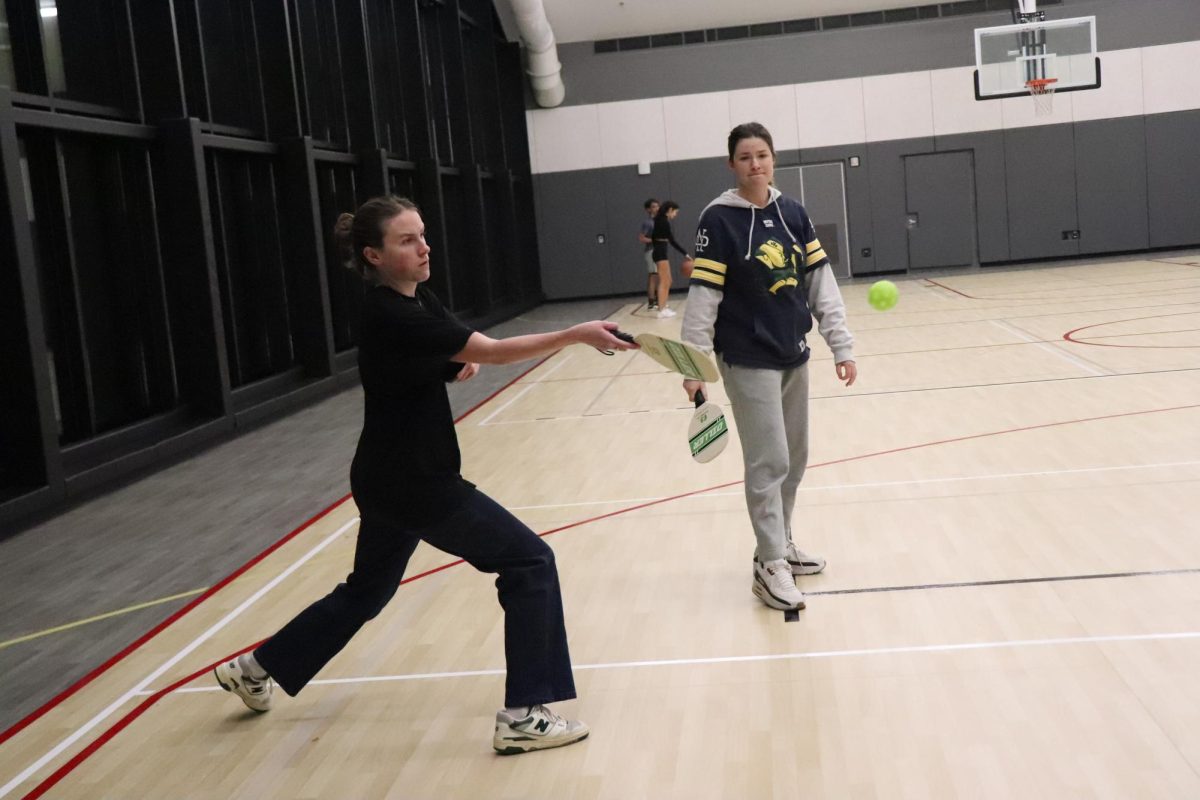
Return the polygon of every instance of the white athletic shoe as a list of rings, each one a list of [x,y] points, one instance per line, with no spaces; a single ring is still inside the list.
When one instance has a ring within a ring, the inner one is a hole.
[[[589,727],[581,721],[570,721],[558,715],[543,705],[534,705],[525,717],[516,718],[504,710],[497,711],[493,747],[500,755],[512,755],[540,749],[559,747],[580,741],[589,735]]]
[[[670,308],[664,307],[659,309],[657,313],[657,318],[662,319],[666,318],[670,318],[676,316],[676,312]]]
[[[752,591],[760,600],[770,607],[782,610],[805,609],[805,599],[803,594],[797,587],[788,561],[784,559],[762,562],[755,558]]]
[[[236,658],[219,664],[214,670],[216,680],[222,688],[239,696],[248,708],[260,713],[271,710],[274,684],[270,676],[263,680],[256,680],[247,675]]]
[[[826,560],[819,556],[806,554],[797,548],[794,543],[789,542],[786,557],[793,575],[810,575],[819,573],[826,567]]]

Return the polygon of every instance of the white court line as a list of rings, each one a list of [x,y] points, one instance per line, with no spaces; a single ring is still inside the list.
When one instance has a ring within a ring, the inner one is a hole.
[[[1060,470],[980,475],[849,484],[837,484],[826,486],[799,486],[799,492],[811,492],[856,489],[872,489],[888,487],[1032,477],[1041,477],[1063,475],[1151,469],[1200,465],[1200,461],[1188,461],[1151,464],[1085,468]],[[506,506],[511,511],[580,507],[602,505],[622,505],[643,503],[669,499],[672,495],[657,497],[633,498],[522,506]],[[730,492],[703,492],[678,498],[680,500],[691,500],[713,497],[742,496],[744,491]]]
[[[337,538],[358,521],[358,517],[354,517],[312,549],[215,624],[142,680],[135,686],[66,738],[10,781],[0,788],[0,798],[4,797],[88,732],[107,718],[132,698],[146,694],[145,689],[148,685],[214,635]]]
[[[1100,376],[1113,375],[1113,371],[1100,369],[1085,361],[1048,344],[1034,337],[1005,321],[997,320],[989,320],[995,325],[1009,332],[1028,343],[1033,344],[1044,351],[1056,356],[1094,375]]]
[[[573,665],[574,671],[725,664],[841,658],[850,657],[955,652],[1080,644],[1095,644],[1126,642],[1199,639],[1200,631],[1185,632],[1073,637],[909,646],[737,656],[633,661]],[[486,669],[480,670],[314,680],[308,685],[338,685],[504,675],[505,669]],[[222,691],[219,686],[176,689],[175,694]],[[153,694],[152,689],[142,693]]]
[[[561,361],[541,375],[537,381],[530,382],[519,392],[507,402],[502,405],[478,424],[481,426],[488,425],[493,418],[508,408],[548,376],[560,368],[572,358],[568,355],[563,357]]]

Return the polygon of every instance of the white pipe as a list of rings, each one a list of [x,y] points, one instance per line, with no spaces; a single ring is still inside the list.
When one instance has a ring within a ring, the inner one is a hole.
[[[564,101],[565,91],[561,75],[561,65],[558,60],[555,39],[546,16],[542,0],[511,0],[519,34],[527,50],[526,71],[530,79],[535,99],[538,105],[545,108],[556,107]]]

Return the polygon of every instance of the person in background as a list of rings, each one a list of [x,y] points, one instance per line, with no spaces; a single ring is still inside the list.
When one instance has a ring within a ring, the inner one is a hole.
[[[654,218],[659,208],[659,202],[653,198],[645,200],[644,207],[646,218],[641,222],[638,235],[638,241],[644,245],[644,259],[647,270],[647,298],[649,310],[655,310],[658,306],[657,291],[658,269],[653,257],[653,242],[652,237],[654,225]]]
[[[675,240],[671,224],[680,209],[679,205],[671,200],[666,200],[660,207],[655,216],[652,237],[653,250],[652,257],[657,266],[658,282],[658,318],[675,317],[675,312],[668,307],[669,294],[672,282],[670,264],[668,258],[668,246],[673,247],[684,256],[685,260],[691,259],[691,255]]]

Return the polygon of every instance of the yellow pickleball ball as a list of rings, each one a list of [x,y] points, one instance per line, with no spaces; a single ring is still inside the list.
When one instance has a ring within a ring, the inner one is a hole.
[[[868,303],[877,310],[884,311],[892,308],[897,304],[899,296],[899,289],[893,282],[886,280],[879,280],[871,286],[868,293]]]

